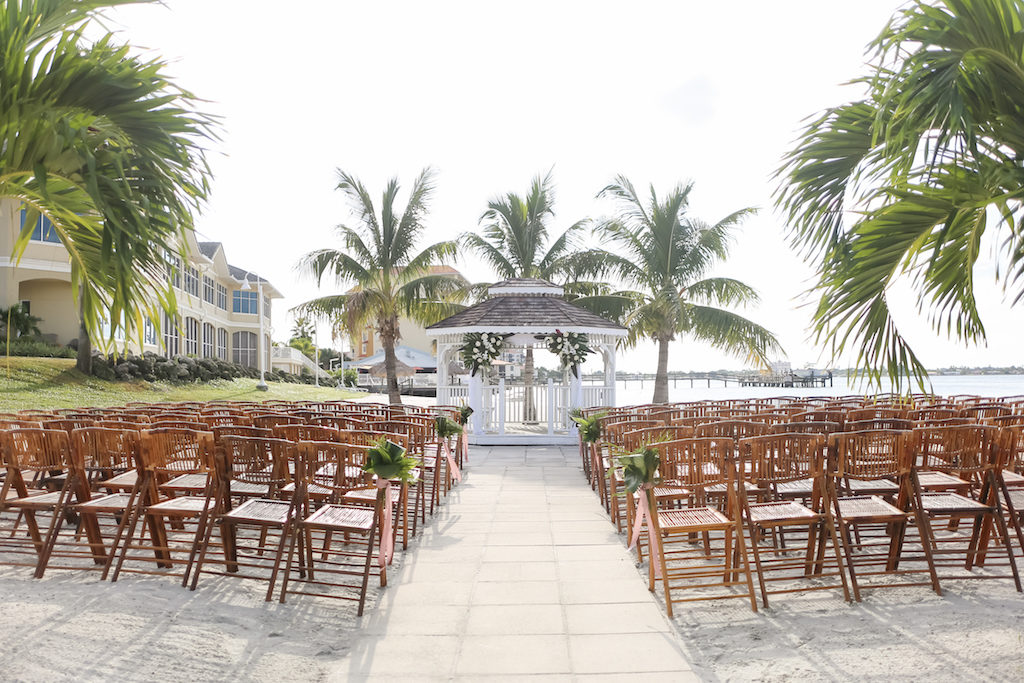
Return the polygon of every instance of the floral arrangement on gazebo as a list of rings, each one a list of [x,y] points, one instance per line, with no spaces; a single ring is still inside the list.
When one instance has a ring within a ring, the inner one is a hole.
[[[579,376],[579,365],[585,360],[586,356],[593,352],[588,343],[588,337],[585,333],[565,332],[556,329],[555,333],[544,337],[548,350],[558,357],[562,367],[569,367],[575,377]]]
[[[480,369],[490,367],[500,355],[505,345],[506,335],[484,332],[476,332],[463,335],[463,341],[460,351],[464,363],[470,370],[470,375],[474,377]]]

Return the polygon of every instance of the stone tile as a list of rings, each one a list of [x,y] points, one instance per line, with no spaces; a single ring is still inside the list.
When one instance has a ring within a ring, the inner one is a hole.
[[[390,605],[387,609],[379,609],[364,616],[359,626],[360,631],[368,634],[417,635],[458,635],[465,631],[468,612],[468,608],[462,604],[457,606],[408,604],[402,603]]]
[[[479,565],[475,578],[479,582],[504,581],[553,581],[558,579],[558,574],[555,562],[486,562]],[[588,576],[578,578],[598,578]]]
[[[496,581],[494,582],[480,582],[476,584],[472,593],[472,605],[519,604],[558,604],[560,600],[559,584],[555,581]]]
[[[691,667],[680,650],[673,635],[669,633],[651,634],[575,635],[569,636],[569,645],[574,673],[619,673],[630,674],[646,672],[669,672],[683,674],[693,673]],[[623,653],[636,653],[634,657],[625,657]]]
[[[470,607],[464,633],[470,635],[496,635],[561,634],[565,632],[561,604],[512,604],[510,605],[474,605]]]
[[[555,547],[548,545],[543,546],[489,546],[483,550],[483,562],[550,562],[555,560]]]
[[[570,532],[564,531],[552,532],[551,536],[555,544],[559,546],[571,546],[605,544],[609,545],[620,544],[625,545],[625,536],[619,535],[614,528],[610,528],[603,531],[590,531]]]
[[[454,636],[441,636],[405,635],[400,638],[383,638],[370,636],[357,639],[350,654],[338,674],[345,678],[363,675],[389,675],[448,676],[454,667],[461,638]]]
[[[467,636],[463,638],[455,675],[506,674],[566,674],[571,671],[567,643],[565,636],[540,635],[500,635],[496,636]]]
[[[645,576],[639,573],[632,558],[625,558],[615,561],[595,561],[561,562],[557,563],[557,568],[559,579],[564,581],[581,580],[612,579],[634,579],[645,580]]]
[[[425,610],[434,605],[468,605],[472,591],[472,583],[465,581],[437,581],[431,582],[405,583],[388,586],[381,599],[381,606],[386,609],[396,604],[409,605],[421,605]]]
[[[628,556],[627,551],[624,544],[616,543],[614,544],[582,545],[562,546],[556,547],[556,559],[560,562],[585,561],[616,561]]]
[[[660,607],[651,600],[645,602],[608,604],[577,604],[564,606],[567,622],[567,626],[569,634],[609,634],[671,632],[671,628]]]
[[[397,584],[452,581],[457,582],[471,582],[477,577],[479,563],[467,563],[469,564],[430,562],[432,563],[415,562],[404,565],[398,573],[397,580],[389,574],[389,586],[393,580]]]
[[[600,674],[574,674],[573,681],[582,683],[586,682],[601,683],[701,683],[704,679],[691,671],[665,671],[663,672],[628,673]]]
[[[645,583],[637,577],[633,579],[569,581],[563,580],[560,584],[562,600],[564,604],[602,604],[632,602],[641,602],[652,599]]]
[[[494,531],[487,538],[487,543],[489,547],[502,546],[541,546],[551,544],[553,539],[551,533],[546,531],[541,532],[523,533],[509,533],[498,531]]]

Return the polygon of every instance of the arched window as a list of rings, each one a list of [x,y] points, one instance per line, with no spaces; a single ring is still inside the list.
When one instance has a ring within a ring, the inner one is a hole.
[[[163,332],[165,353],[167,357],[171,357],[180,353],[180,335],[178,327],[174,318],[165,313],[163,315]]]
[[[227,361],[228,357],[228,331],[224,328],[218,328],[217,333],[217,357],[222,360]]]
[[[199,322],[195,318],[187,317],[185,320],[185,355],[197,356],[199,352]]]
[[[204,323],[203,327],[202,350],[202,356],[205,358],[210,358],[214,357],[216,329],[211,323]]]
[[[255,367],[258,363],[257,348],[257,334],[250,332],[235,332],[232,336],[232,344],[233,350],[232,361],[238,364],[251,367]]]

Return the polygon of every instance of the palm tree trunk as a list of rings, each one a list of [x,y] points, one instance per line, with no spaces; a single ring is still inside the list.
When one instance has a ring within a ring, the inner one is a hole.
[[[92,375],[92,354],[91,341],[80,306],[79,314],[80,314],[79,322],[80,321],[78,340],[76,367],[79,371],[87,375]]]
[[[402,402],[398,384],[396,362],[395,345],[397,338],[397,319],[391,319],[381,326],[381,339],[384,350],[384,357],[387,391],[390,404],[401,404]]]
[[[536,422],[536,410],[533,393],[533,389],[535,374],[533,348],[528,346],[526,349],[523,373],[524,391],[524,422],[531,423]]]
[[[668,403],[668,363],[669,339],[661,337],[658,341],[659,347],[657,368],[652,403]]]

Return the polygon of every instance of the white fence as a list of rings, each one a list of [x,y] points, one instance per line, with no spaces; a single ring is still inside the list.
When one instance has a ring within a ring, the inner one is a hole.
[[[545,433],[549,434],[568,433],[573,426],[569,414],[572,403],[571,386],[557,385],[552,382],[529,386],[507,383],[503,378],[495,385],[482,386],[481,413],[484,433],[503,435],[513,433]],[[581,386],[580,406],[608,406],[613,392],[608,386]],[[469,404],[469,387],[464,385],[438,387],[438,404],[449,405]]]

